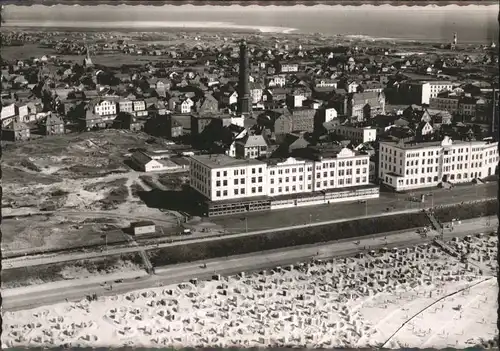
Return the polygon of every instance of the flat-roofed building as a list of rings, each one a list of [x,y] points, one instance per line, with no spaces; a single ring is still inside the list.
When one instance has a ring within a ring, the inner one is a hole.
[[[365,198],[378,197],[378,187],[369,184],[369,174],[370,170],[369,155],[353,151],[347,148],[337,148],[329,150],[305,150],[303,155],[281,159],[269,159],[264,162],[253,159],[242,160],[223,155],[200,155],[191,157],[190,170],[191,180],[189,186],[204,197],[205,211],[209,216],[308,205]]]
[[[379,178],[382,183],[398,191],[402,191],[436,186],[443,182],[457,183],[470,182],[477,178],[483,178],[495,174],[498,164],[498,142],[482,141],[452,141],[448,136],[441,141],[435,141],[418,143],[390,142],[381,142],[379,152]]]
[[[370,127],[357,127],[346,125],[339,125],[333,128],[336,134],[345,137],[350,140],[357,143],[363,143],[372,142],[376,140],[377,134],[377,129]]]

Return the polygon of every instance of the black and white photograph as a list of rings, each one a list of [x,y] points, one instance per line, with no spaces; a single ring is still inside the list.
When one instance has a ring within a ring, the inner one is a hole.
[[[498,346],[498,275],[499,2],[435,5],[358,4],[274,5],[114,4],[24,4],[20,1],[2,4],[1,47],[1,240],[2,350],[25,347],[264,348],[492,349]]]

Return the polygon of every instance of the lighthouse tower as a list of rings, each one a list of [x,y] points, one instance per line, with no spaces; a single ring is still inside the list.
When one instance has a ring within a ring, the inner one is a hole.
[[[84,67],[88,68],[93,67],[93,63],[90,57],[90,51],[88,45],[86,45],[86,56],[83,63]]]
[[[457,42],[457,33],[455,32],[453,37],[453,41],[451,45],[451,49],[453,50],[456,50]]]
[[[251,116],[251,112],[252,107],[250,101],[249,76],[249,63],[248,48],[246,42],[242,41],[240,45],[240,58],[239,73],[238,96],[238,112],[241,116],[246,117]]]

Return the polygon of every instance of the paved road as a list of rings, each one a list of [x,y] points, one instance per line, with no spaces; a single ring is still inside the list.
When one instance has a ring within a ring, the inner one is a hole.
[[[382,215],[387,207],[393,207],[395,211],[415,210],[421,208],[492,198],[497,198],[497,181],[480,185],[470,185],[458,186],[451,190],[437,189],[416,191],[412,194],[418,197],[422,194],[432,192],[433,196],[427,198],[426,203],[419,203],[408,201],[409,194],[400,194],[385,192],[381,192],[380,198],[368,200],[365,205],[354,202],[339,203],[327,205],[296,208],[259,213],[247,214],[247,224],[240,219],[243,215],[230,217],[211,219],[214,223],[225,228],[227,234],[243,233],[247,230],[251,232],[267,230],[278,228],[303,225],[313,223],[329,223],[342,219],[347,220],[367,216],[372,217]],[[129,220],[152,220],[159,225],[171,226],[174,219],[167,219],[163,220],[156,217],[133,216],[102,211],[56,211],[54,212],[43,212],[43,214],[62,214],[70,217],[101,218],[125,218]],[[197,238],[212,237],[214,233],[202,233],[198,232],[192,235]],[[184,241],[186,238],[171,236],[172,240]],[[6,255],[11,255],[17,252],[1,250]],[[18,254],[24,254],[28,250],[19,250]]]
[[[78,253],[73,252],[65,254],[61,253],[28,256],[24,257],[8,258],[2,260],[2,264],[5,269],[41,265],[103,257],[111,255],[116,255],[137,252],[141,250],[147,250],[184,245],[188,243],[196,243],[234,238],[267,233],[299,229],[336,223],[348,220],[362,219],[366,217],[362,216],[357,218],[341,219],[284,227],[277,229],[268,229],[257,231],[234,234],[218,235],[214,235],[203,237],[187,237],[183,240],[178,240],[170,243],[152,244],[136,246],[122,245],[117,245],[113,247],[108,247],[107,251],[93,251]],[[396,215],[400,213],[418,212],[421,209],[407,209],[409,210],[393,211],[389,213],[383,213],[378,216],[387,216]]]
[[[498,182],[492,182],[480,185],[467,185],[457,186],[449,190],[439,188],[416,191],[411,194],[418,197],[422,194],[432,193],[434,195],[427,197],[425,203],[421,203],[408,201],[410,194],[399,194],[387,192],[381,192],[379,198],[367,200],[366,204],[360,204],[356,202],[347,202],[325,205],[285,209],[262,213],[247,214],[247,223],[243,220],[244,214],[238,216],[215,218],[211,221],[226,228],[227,232],[240,232],[245,231],[245,225],[251,231],[273,228],[278,228],[282,226],[290,226],[313,222],[317,222],[368,215],[372,217],[380,215],[388,207],[393,207],[397,211],[408,209],[426,208],[485,199],[486,198],[497,198]]]
[[[66,298],[70,300],[78,300],[89,294],[110,295],[158,286],[186,281],[192,278],[205,279],[210,277],[215,272],[222,275],[233,274],[243,271],[247,271],[264,269],[291,264],[315,258],[323,259],[354,254],[362,250],[364,246],[374,249],[382,247],[404,247],[430,241],[432,237],[422,238],[414,231],[407,231],[388,235],[385,239],[383,234],[359,239],[359,244],[355,243],[356,239],[344,240],[326,245],[325,244],[311,245],[299,248],[290,248],[246,255],[171,266],[157,270],[156,275],[143,278],[123,280],[123,283],[113,285],[113,291],[109,291],[106,287],[100,286],[102,282],[110,278],[102,277],[92,280],[87,284],[71,286],[64,289],[58,288],[51,290],[37,291],[35,286],[30,293],[30,287],[26,288],[26,293],[4,294],[3,301],[3,308],[9,310],[27,309],[59,302]],[[452,232],[445,232],[445,239],[457,236],[459,237],[489,230],[496,227],[487,228],[484,221],[465,221]],[[202,268],[203,263],[207,263],[207,268]]]

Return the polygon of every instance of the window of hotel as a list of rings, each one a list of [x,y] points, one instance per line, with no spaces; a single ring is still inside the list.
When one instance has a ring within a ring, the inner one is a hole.
[[[346,184],[351,184],[352,183],[352,179],[351,178],[347,178],[346,180]]]
[[[238,185],[238,179],[234,179],[234,185]]]
[[[283,174],[283,170],[281,168],[279,171],[278,169],[278,174]]]
[[[216,191],[216,197],[220,197],[221,195],[221,191]]]
[[[218,188],[221,184],[221,182],[220,181],[216,181],[216,185]]]
[[[317,186],[318,188],[321,186],[321,182],[317,182],[316,184],[316,188]]]
[[[356,174],[360,174],[360,169],[358,169],[360,168],[356,169]]]
[[[270,181],[270,184],[274,184],[274,180],[273,177]]]
[[[260,185],[258,188],[258,192],[262,192],[262,188]]]
[[[251,181],[252,184],[256,182],[256,178],[254,176],[253,178],[252,176]]]
[[[365,183],[366,183],[367,179],[366,177],[362,177],[362,182]]]
[[[271,188],[270,191],[271,194],[275,193],[274,192],[274,188]]]
[[[299,168],[299,172],[303,172],[303,168]]]
[[[240,184],[244,185],[242,184],[245,184],[245,178],[241,178],[240,183]]]
[[[220,172],[218,172],[220,171],[216,172],[216,176],[219,177],[220,177]]]
[[[238,174],[238,170],[234,170],[234,175],[237,176]]]
[[[299,181],[303,181],[303,176],[299,176]]]
[[[263,178],[261,177],[263,176],[259,176],[258,178],[258,182],[261,183]]]
[[[356,177],[356,178],[355,182],[358,183],[360,183],[360,177]]]
[[[223,176],[227,176],[227,171],[223,171]]]
[[[296,168],[292,168],[291,172],[292,170],[292,173],[296,173]]]
[[[317,173],[316,176],[316,178],[319,178],[317,179],[321,178],[321,174],[319,173]]]
[[[256,188],[254,187],[252,187],[251,190],[252,193],[255,193],[256,192]]]
[[[239,193],[238,189],[234,189],[234,195],[238,195],[238,191]]]
[[[339,179],[338,181],[339,185],[343,185],[344,184],[344,180],[343,179]]]
[[[227,196],[228,193],[227,190],[224,190],[223,192],[223,196]]]
[[[279,187],[278,190],[279,193],[283,192],[282,191],[282,187]]]
[[[227,186],[227,180],[223,180],[223,186]]]
[[[323,172],[323,177],[327,177],[328,176],[328,172]]]

